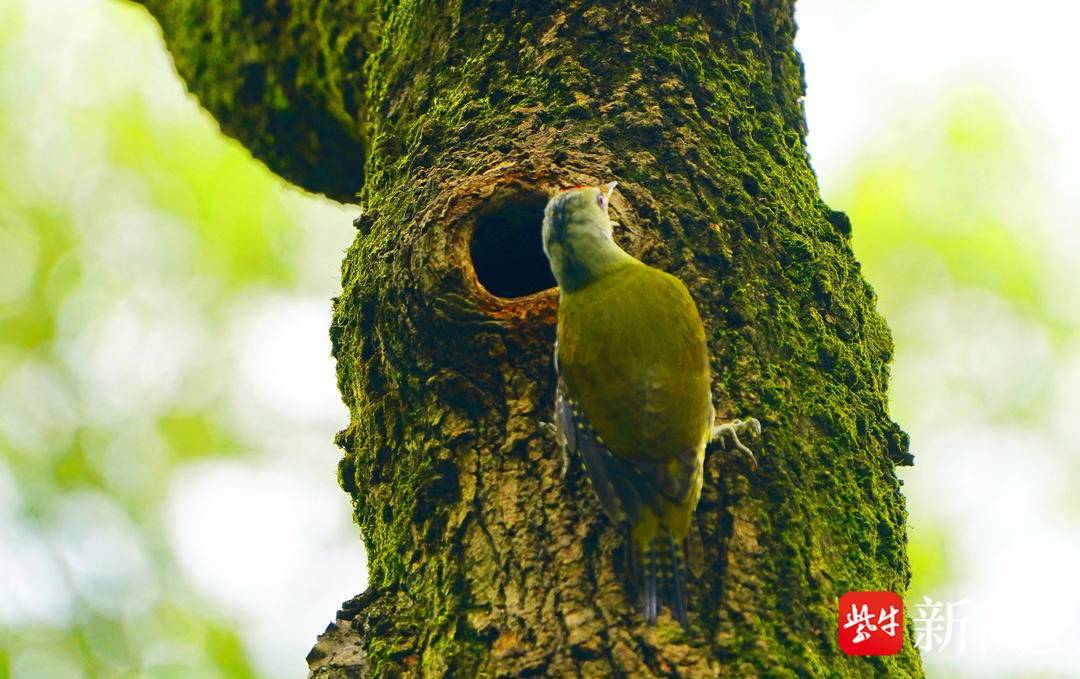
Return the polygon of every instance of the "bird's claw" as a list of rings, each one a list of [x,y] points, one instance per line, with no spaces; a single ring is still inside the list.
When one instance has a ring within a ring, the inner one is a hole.
[[[544,421],[538,421],[538,428],[545,438],[549,438],[553,440],[557,440],[557,431],[555,425],[552,423]]]
[[[563,480],[567,476],[570,464],[570,455],[566,446],[560,439],[556,426],[552,423],[543,421],[538,421],[538,427],[542,435],[558,445],[561,452],[561,465],[560,476]]]
[[[725,435],[729,435],[734,448],[744,454],[748,459],[752,470],[756,471],[759,465],[752,450],[743,444],[739,438],[739,434],[746,433],[754,437],[760,436],[762,429],[760,422],[755,418],[751,417],[744,420],[737,419],[719,424],[713,426],[711,441],[723,444]]]

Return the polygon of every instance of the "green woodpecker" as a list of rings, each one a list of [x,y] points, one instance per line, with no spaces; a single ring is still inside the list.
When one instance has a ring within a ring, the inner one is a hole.
[[[704,328],[696,306],[685,285],[674,276],[640,262],[615,244],[607,208],[616,181],[599,187],[581,187],[557,193],[546,205],[543,223],[543,246],[558,284],[560,296],[556,351],[557,384],[555,433],[565,455],[578,454],[603,508],[615,521],[627,523],[627,564],[638,590],[646,623],[654,624],[663,604],[684,627],[687,623],[686,596],[686,559],[696,573],[695,552],[700,555],[699,535],[691,533],[692,519],[701,493],[706,445],[728,433],[738,449],[753,456],[738,440],[738,432],[760,430],[755,419],[714,426],[709,360]]]

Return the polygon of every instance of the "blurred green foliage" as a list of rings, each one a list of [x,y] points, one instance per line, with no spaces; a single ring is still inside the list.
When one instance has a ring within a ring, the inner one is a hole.
[[[287,188],[220,131],[181,89],[150,18],[133,4],[96,0],[2,0],[0,9],[0,326],[0,676],[61,678],[71,676],[262,677],[236,622],[191,588],[177,564],[165,507],[176,469],[190,459],[254,455],[258,446],[234,420],[238,405],[221,378],[235,361],[230,336],[233,310],[253,295],[313,293],[327,300],[336,287],[338,251],[348,242],[350,217],[325,202]],[[305,232],[304,219],[317,219],[339,228],[335,241]],[[294,676],[303,670],[301,652],[291,667],[269,669],[273,676]],[[313,274],[312,243],[327,251]]]
[[[912,147],[882,149],[859,163],[853,183],[836,198],[862,226],[854,231],[855,247],[870,276],[883,289],[887,302],[938,292],[942,283],[980,287],[1020,305],[1023,311],[1039,315],[1043,293],[1042,252],[1032,247],[1015,225],[1006,223],[999,197],[1016,200],[1023,150],[1017,147],[1018,134],[1002,103],[986,92],[960,93],[940,111],[926,115],[918,130],[929,138],[921,147],[930,153],[911,153]],[[887,265],[913,249],[912,260],[917,263],[920,257],[942,262],[949,279],[920,276],[928,267],[896,267]]]
[[[1051,548],[1076,553],[1077,517],[1065,518],[1066,476],[1077,460],[1075,439],[1062,436],[1062,393],[1068,391],[1069,367],[1076,359],[1076,318],[1061,314],[1060,299],[1075,292],[1076,278],[1064,277],[1056,263],[1067,251],[1067,224],[1046,223],[1045,214],[1055,197],[1047,175],[1032,171],[1047,142],[1026,130],[1007,101],[990,91],[961,89],[932,108],[903,110],[891,124],[903,131],[857,157],[839,187],[825,195],[830,204],[849,213],[854,225],[854,248],[893,332],[896,348],[890,399],[892,415],[911,433],[916,465],[900,471],[908,501],[909,552],[913,576],[907,599],[910,616],[926,596],[941,603],[968,600],[965,643],[954,639],[948,651],[923,651],[928,676],[999,677],[1058,676],[1055,669],[1070,665],[1070,651],[1055,648],[1047,635],[1020,638],[1024,622],[1054,610],[1067,617],[1074,601],[1061,608],[1053,597],[1027,590],[1032,578],[1051,589],[1065,581],[1055,578]],[[1010,648],[1028,648],[1026,656]]]
[[[1001,221],[999,208],[990,198],[1007,189],[1022,150],[1013,147],[1006,110],[987,93],[970,93],[943,104],[943,109],[924,113],[912,127],[924,137],[916,142],[902,135],[899,145],[873,149],[852,167],[850,181],[828,200],[849,213],[854,225],[854,247],[865,274],[878,293],[881,311],[890,321],[898,351],[893,373],[906,371],[905,360],[917,353],[933,353],[926,343],[942,341],[941,334],[921,324],[904,323],[924,313],[921,305],[959,287],[979,289],[1008,301],[1020,313],[1039,317],[1043,282],[1040,253],[1024,246],[1023,236]],[[909,601],[919,601],[924,594],[940,592],[962,576],[949,545],[952,538],[948,523],[917,503],[909,502],[909,553],[913,574]],[[938,403],[947,408],[964,384],[932,382],[911,390],[893,378],[891,398],[893,416],[905,426],[918,419],[919,404]],[[901,473],[909,485],[920,483],[920,472],[934,467],[934,459],[927,459],[918,435],[912,441],[917,466]]]

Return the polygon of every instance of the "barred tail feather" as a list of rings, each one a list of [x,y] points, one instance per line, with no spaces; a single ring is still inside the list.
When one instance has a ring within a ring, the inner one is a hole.
[[[671,570],[670,568],[671,578],[670,582],[671,592],[670,605],[674,616],[683,628],[688,626],[685,585],[685,569],[682,557],[683,553],[683,545],[680,541],[678,544],[668,532],[667,541],[670,552]]]
[[[627,532],[628,571],[638,586],[638,592],[644,618],[648,625],[655,625],[662,606],[667,606],[676,620],[685,628],[688,624],[686,600],[686,575],[682,541],[676,542],[668,532],[664,531],[664,537],[654,537],[645,545],[637,545]]]

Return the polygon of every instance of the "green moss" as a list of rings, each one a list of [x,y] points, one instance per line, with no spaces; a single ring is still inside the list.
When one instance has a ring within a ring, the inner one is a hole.
[[[177,68],[191,90],[222,125],[223,132],[240,140],[254,155],[281,176],[304,188],[346,202],[352,201],[363,180],[364,147],[357,121],[364,101],[355,94],[364,86],[361,64],[372,45],[374,3],[286,0],[208,3],[197,0],[140,0],[159,20]]]

